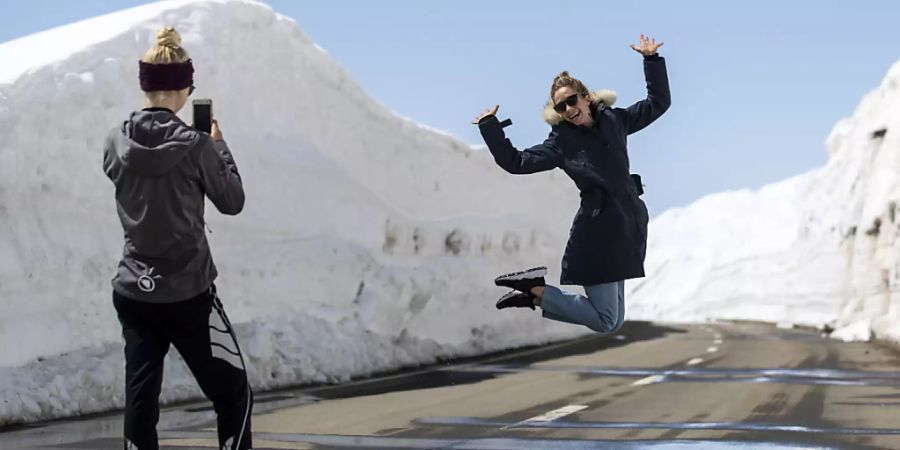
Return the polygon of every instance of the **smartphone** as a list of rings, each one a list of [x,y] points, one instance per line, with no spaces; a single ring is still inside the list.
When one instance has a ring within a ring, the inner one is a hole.
[[[201,98],[193,100],[193,121],[195,129],[208,133],[211,133],[212,118],[213,118],[212,111],[212,100],[207,98]]]

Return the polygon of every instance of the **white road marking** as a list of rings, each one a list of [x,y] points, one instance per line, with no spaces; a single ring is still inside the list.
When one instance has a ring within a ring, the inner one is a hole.
[[[638,380],[631,384],[631,386],[640,386],[652,384],[662,381],[664,377],[660,375],[654,375]]]
[[[715,336],[713,336],[717,339],[721,339],[722,337],[722,335],[720,334],[715,334]]]
[[[713,353],[718,351],[718,347],[712,346],[714,347],[710,347],[705,350],[709,353]]]
[[[589,406],[583,405],[568,405],[528,419],[504,426],[500,429],[505,429],[514,428],[522,424],[541,423],[551,422],[552,421],[580,411],[585,409]]]
[[[724,342],[720,339],[715,339],[713,343],[717,345],[720,345]]]
[[[588,408],[586,405],[569,405],[548,412],[544,414],[527,419],[520,423],[549,422],[561,418]]]
[[[701,358],[693,358],[687,362],[687,365],[690,366],[696,365],[702,363],[704,360]]]

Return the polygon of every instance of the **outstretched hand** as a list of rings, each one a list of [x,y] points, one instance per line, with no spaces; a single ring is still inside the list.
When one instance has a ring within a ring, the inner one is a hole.
[[[479,115],[471,122],[477,125],[483,118],[496,115],[499,109],[499,105],[496,105],[492,108],[487,108]]]
[[[655,39],[651,39],[643,34],[640,34],[640,42],[637,46],[633,44],[630,45],[631,48],[645,56],[649,56],[654,55],[658,53],[658,49],[664,44],[663,42],[657,43]]]

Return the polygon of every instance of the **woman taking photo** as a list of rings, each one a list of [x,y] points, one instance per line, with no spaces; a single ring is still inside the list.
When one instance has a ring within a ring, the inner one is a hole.
[[[139,62],[141,88],[145,93],[145,108],[136,112],[109,133],[104,150],[104,170],[115,186],[115,198],[125,240],[123,255],[112,283],[114,304],[124,334],[126,367],[126,403],[124,429],[125,449],[158,450],[157,427],[164,358],[171,343],[180,353],[206,396],[212,401],[217,417],[219,448],[230,450],[251,449],[250,417],[252,397],[241,352],[214,285],[217,272],[204,231],[204,197],[208,197],[222,214],[237,215],[245,203],[240,175],[215,120],[209,134],[194,129],[176,116],[193,90],[193,66],[177,32],[171,26],[157,32],[157,42]]]
[[[648,93],[647,98],[626,108],[612,108],[616,95],[608,91],[590,92],[582,82],[563,71],[554,79],[544,117],[552,128],[548,138],[540,144],[519,152],[505,136],[502,123],[496,118],[499,106],[486,110],[474,120],[497,164],[511,174],[528,174],[560,168],[575,182],[581,193],[581,205],[575,217],[562,263],[561,284],[584,286],[585,296],[545,285],[546,266],[497,277],[495,284],[515,290],[498,301],[496,308],[541,306],[545,318],[584,326],[601,333],[612,333],[624,323],[624,280],[644,276],[648,214],[646,207],[639,197],[641,190],[639,178],[631,176],[626,144],[628,135],[641,130],[662,115],[671,104],[665,61],[657,54],[661,44],[641,35],[639,45],[630,47],[644,56],[644,70]]]

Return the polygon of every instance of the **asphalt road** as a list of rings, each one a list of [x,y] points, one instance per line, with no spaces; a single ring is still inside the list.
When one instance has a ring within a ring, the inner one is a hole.
[[[824,338],[816,331],[779,329],[759,324],[724,324],[685,326],[628,323],[617,336],[598,336],[337,386],[324,386],[258,394],[254,422],[254,449],[663,449],[900,448],[900,354],[894,348],[868,343],[844,343]],[[66,422],[56,422],[0,433],[0,449],[122,449],[120,416],[107,415]],[[211,409],[204,403],[167,408],[159,425],[163,449],[216,448]]]

